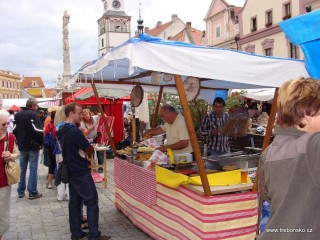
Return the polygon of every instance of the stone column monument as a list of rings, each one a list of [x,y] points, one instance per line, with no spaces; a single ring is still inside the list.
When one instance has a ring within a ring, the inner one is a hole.
[[[69,44],[69,40],[68,38],[69,34],[68,27],[70,16],[71,15],[68,15],[67,11],[65,11],[63,17],[63,32],[62,30],[63,36],[63,70],[62,79],[59,85],[63,90],[67,89],[67,87],[71,77],[70,57],[69,48],[70,50]]]

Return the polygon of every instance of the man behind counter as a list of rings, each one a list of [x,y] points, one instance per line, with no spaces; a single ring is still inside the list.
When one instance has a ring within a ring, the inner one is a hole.
[[[164,125],[151,129],[146,130],[143,137],[150,137],[152,136],[166,133],[166,138],[167,140],[166,145],[159,146],[158,150],[165,152],[169,147],[173,150],[175,154],[188,153],[194,152],[191,145],[190,139],[184,117],[179,113],[177,112],[175,108],[167,104],[166,104],[161,107],[160,111],[160,115],[162,119],[166,122]]]
[[[208,156],[220,155],[228,152],[229,147],[228,136],[223,135],[219,130],[225,125],[229,118],[229,114],[224,112],[225,102],[221,97],[216,97],[213,103],[213,111],[205,116],[203,120],[202,125],[200,129],[200,135],[207,138],[208,149]]]

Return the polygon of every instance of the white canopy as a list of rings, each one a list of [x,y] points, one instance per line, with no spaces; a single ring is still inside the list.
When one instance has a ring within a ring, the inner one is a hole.
[[[3,99],[2,102],[2,107],[3,109],[7,109],[14,105],[16,105],[18,107],[26,107],[26,103],[28,99],[29,98],[22,98],[20,99]],[[39,106],[45,108],[53,106],[49,104],[47,104],[47,102],[52,101],[56,101],[55,99],[51,98],[36,98],[39,104]]]
[[[165,85],[164,91],[169,89],[174,92],[175,85],[174,80],[166,82],[161,78],[159,82],[153,82],[150,76],[152,71],[182,75],[184,80],[188,76],[192,76],[200,78],[201,82],[201,87],[200,98],[212,98],[212,89],[237,89],[270,88],[278,87],[285,81],[301,77],[309,77],[302,60],[288,59],[255,55],[228,49],[224,49],[204,47],[180,42],[167,41],[152,37],[146,34],[142,34],[137,38],[132,38],[112,50],[100,58],[87,63],[75,74],[71,80],[71,86],[80,80],[90,82],[93,80],[103,83],[114,83],[118,82],[130,84],[132,86],[137,83],[148,84],[154,91],[158,91],[160,85]]]

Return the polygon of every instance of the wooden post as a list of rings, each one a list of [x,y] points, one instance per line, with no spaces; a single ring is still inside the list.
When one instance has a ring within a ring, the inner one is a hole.
[[[185,92],[183,85],[181,76],[179,75],[174,75],[174,80],[175,78],[176,85],[180,100],[181,105],[183,110],[186,123],[191,143],[193,149],[197,164],[204,191],[205,196],[210,196],[212,195],[208,180],[203,163],[202,157],[195,130],[194,129],[193,121],[191,115],[188,105],[188,104]]]
[[[261,152],[262,152],[269,146],[273,128],[275,120],[275,117],[277,109],[277,101],[279,88],[276,88],[275,91],[271,109],[269,117],[266,131],[262,147]],[[252,190],[257,192],[258,190],[258,177],[260,169],[260,160],[258,166],[256,173],[256,178],[255,176],[256,181],[254,183],[253,188]]]
[[[110,129],[106,118],[100,101],[96,87],[94,83],[91,83],[93,91],[97,101],[99,110],[101,114],[106,131],[109,137],[110,142],[114,155],[116,152],[116,148],[111,134],[111,130]]]
[[[132,140],[131,138],[132,142],[131,145],[136,144],[137,140],[137,134],[136,136],[137,132],[136,125],[136,121],[135,114],[133,114],[133,117],[131,122],[132,126]]]
[[[158,114],[160,106],[160,104],[163,92],[163,86],[161,86],[159,92],[158,98],[156,106],[155,113],[152,120],[151,129],[156,127],[156,121]]]

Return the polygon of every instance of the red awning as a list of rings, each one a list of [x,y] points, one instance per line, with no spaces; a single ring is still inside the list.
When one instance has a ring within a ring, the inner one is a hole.
[[[12,106],[8,109],[6,110],[20,111],[20,107],[19,107],[15,105]]]
[[[71,103],[72,102],[76,102],[80,104],[88,104],[86,105],[94,104],[98,104],[94,95],[86,99],[81,100],[76,98],[82,98],[80,97],[94,90],[90,87],[85,87],[81,89],[80,90],[69,97],[65,99],[65,104]],[[114,99],[105,97],[101,97],[99,98],[102,104],[109,104],[114,101]],[[130,95],[127,96],[122,98],[116,99],[116,101],[122,101],[120,102],[126,101],[130,101]]]

